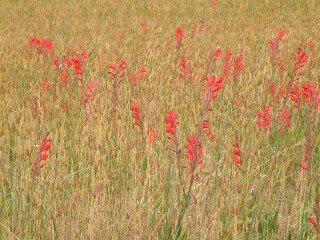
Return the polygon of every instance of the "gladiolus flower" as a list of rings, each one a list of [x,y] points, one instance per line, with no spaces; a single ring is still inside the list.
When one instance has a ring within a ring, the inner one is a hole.
[[[174,36],[177,43],[177,46],[180,47],[181,47],[183,38],[185,37],[185,30],[183,28],[179,27],[178,27],[175,32],[175,36]]]
[[[189,161],[190,163],[190,168],[192,172],[194,171],[196,167],[202,163],[202,160],[199,160],[199,156],[200,158],[202,154],[202,150],[201,143],[195,136],[196,135],[191,135],[187,137],[188,141],[188,144],[184,147],[188,150],[186,154],[185,155]]]
[[[240,154],[239,145],[238,143],[233,143],[232,146],[233,146],[237,149],[232,150],[233,158],[233,160],[235,164],[240,166],[242,163],[241,159],[240,158],[241,152]]]
[[[47,137],[49,133],[46,133],[42,138],[40,141],[40,143],[36,150],[36,155],[34,159],[33,167],[32,168],[32,172],[34,176],[38,174],[39,170],[44,166],[44,164],[40,165],[41,160],[42,161],[44,161],[49,158],[48,157],[47,151],[50,150],[50,145],[51,139],[47,138]]]
[[[167,124],[167,126],[165,126],[167,134],[168,133],[175,134],[175,130],[176,126],[180,123],[178,122],[177,121],[177,115],[175,111],[171,110],[167,113],[169,114],[165,117],[165,121]]]
[[[141,109],[140,105],[137,101],[133,100],[131,100],[131,104],[130,109],[131,110],[132,114],[131,113],[132,118],[136,120],[134,123],[134,125],[141,127],[142,125]]]
[[[209,76],[210,77],[206,77],[205,80],[207,83],[204,89],[204,92],[208,99],[210,101],[214,100],[216,97],[215,93],[219,91],[221,88],[221,84],[219,84],[223,81],[224,77],[222,75],[221,77]]]
[[[304,65],[307,60],[307,56],[305,51],[303,51],[302,47],[298,47],[297,55],[296,60],[294,64],[294,72],[298,71],[299,69],[303,68]]]
[[[209,122],[208,121],[204,121],[203,124],[203,128],[206,135],[208,136],[212,135],[211,128],[210,130]]]
[[[313,218],[309,217],[307,220],[312,224],[315,225],[316,224],[316,220]]]
[[[265,129],[269,129],[271,125],[271,117],[272,117],[270,113],[269,112],[270,109],[269,106],[264,106],[262,107],[263,111],[258,111],[257,114],[258,118],[262,119],[261,120],[257,122],[256,121],[257,125],[267,128]]]

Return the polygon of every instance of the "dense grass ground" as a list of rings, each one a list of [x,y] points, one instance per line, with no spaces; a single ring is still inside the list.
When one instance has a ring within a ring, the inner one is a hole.
[[[320,92],[320,2],[316,0],[270,0],[220,1],[213,7],[210,0],[145,1],[141,0],[121,1],[74,1],[53,1],[0,0],[0,116],[2,120],[0,130],[0,239],[316,239],[320,238],[319,226],[320,186],[319,168],[320,148],[319,107],[308,105],[304,95],[300,108],[295,108],[288,91],[276,104],[268,90],[272,81],[278,90],[282,84],[289,89],[292,76],[302,91],[301,83],[313,83]],[[226,76],[206,118],[210,125],[212,135],[201,134],[203,163],[192,173],[178,166],[189,166],[186,154],[187,136],[198,131],[197,125],[201,115],[204,77],[223,75],[224,56],[226,49],[232,50],[231,67],[236,56],[243,55],[244,68],[238,77]],[[56,68],[50,58],[67,54],[66,45],[77,52],[86,51],[87,57],[82,67],[83,81],[77,80],[69,69],[69,81],[66,87],[61,86]],[[31,173],[40,139],[48,130],[51,141],[45,165],[36,176]],[[177,128],[180,155],[174,152],[174,143],[167,138],[165,117],[170,109],[176,111],[180,123]],[[108,72],[110,63],[118,64],[120,59],[127,61],[124,76],[117,90],[118,101],[115,102],[112,77]],[[52,39],[53,47],[50,54],[40,53],[28,43],[29,36]],[[140,103],[143,117],[142,136],[139,127],[133,125],[130,108],[132,98]],[[257,112],[269,104],[272,124],[269,130],[257,125]],[[276,36],[278,29],[286,30],[273,61],[267,43]],[[278,127],[282,106],[287,106],[291,114],[291,126],[280,132]],[[307,60],[296,75],[293,71],[299,45],[307,53]],[[135,87],[130,83],[130,78],[137,68],[146,67],[145,77]],[[179,62],[185,55],[191,78],[179,79],[180,69]],[[178,47],[174,35],[179,26],[185,30],[182,46]],[[86,101],[87,84],[93,78],[97,83],[90,100]],[[221,56],[208,68],[209,55],[217,48],[221,48]],[[152,144],[147,142],[147,130],[151,126],[159,135]],[[234,143],[239,144],[241,164],[235,164],[233,157]],[[183,194],[183,189],[188,189],[190,179],[196,172],[199,177],[192,183],[190,199]],[[48,80],[51,85],[47,92],[40,89],[41,80]],[[191,39],[192,30],[201,23],[204,27]],[[307,159],[307,169],[302,169],[300,163]],[[315,224],[310,223],[307,218],[314,218]]]

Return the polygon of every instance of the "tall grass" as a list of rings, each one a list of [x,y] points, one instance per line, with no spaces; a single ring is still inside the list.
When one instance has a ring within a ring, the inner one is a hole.
[[[144,1],[140,0],[124,1],[47,1],[1,0],[0,5],[0,60],[0,115],[2,119],[0,130],[0,194],[0,239],[319,239],[319,178],[319,154],[320,148],[319,107],[314,106],[319,97],[312,94],[320,91],[320,57],[319,52],[320,2],[316,0],[264,1],[218,1],[214,7],[209,0]],[[205,77],[223,75],[222,87],[203,113]],[[201,146],[201,164],[196,166],[186,158],[188,137],[197,133],[196,150]],[[170,141],[166,132],[166,116],[171,109],[177,113],[179,123],[176,127],[176,140]],[[49,39],[54,42],[50,53],[27,42],[30,36]],[[109,73],[111,63],[118,65],[120,58],[125,61],[124,75],[120,81]],[[279,42],[275,55],[270,56],[269,41],[273,39],[280,28],[286,32]],[[131,99],[138,103],[143,122],[137,127],[133,125],[137,119],[132,117]],[[68,85],[63,87],[62,72],[64,65],[63,54],[73,58],[67,71]],[[298,46],[306,53],[307,59],[298,71],[293,69],[299,55]],[[303,102],[292,102],[289,92],[296,84]],[[35,162],[43,156],[45,165],[32,174]],[[50,138],[50,149],[43,153],[43,137]],[[267,117],[264,106],[270,107],[271,125],[265,123]],[[178,27],[184,30],[182,41],[174,35]],[[52,56],[59,56],[59,69],[52,64]],[[232,72],[235,56],[239,72]],[[272,81],[275,92],[269,92]],[[227,52],[232,53],[229,63]],[[282,88],[286,93],[280,97]]]

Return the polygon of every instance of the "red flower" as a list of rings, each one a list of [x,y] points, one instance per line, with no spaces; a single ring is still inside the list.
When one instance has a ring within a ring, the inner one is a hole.
[[[132,75],[130,79],[130,83],[135,86],[144,78],[146,72],[146,68],[144,66],[142,67],[137,69],[136,72],[137,73],[132,74]]]
[[[183,28],[179,27],[175,30],[175,34],[174,36],[177,43],[177,45],[179,48],[182,44],[182,41],[185,36],[185,30]]]
[[[270,109],[269,106],[262,106],[263,111],[258,111],[257,114],[258,118],[262,119],[261,120],[255,123],[258,125],[267,128],[265,129],[269,129],[271,125],[271,119],[272,117],[270,113],[269,112]]]
[[[212,0],[211,3],[212,8],[214,9],[216,7],[217,1],[216,0]]]
[[[116,78],[121,78],[125,75],[123,73],[126,67],[126,62],[124,60],[120,60],[119,59],[117,67],[114,63],[110,63],[108,66],[109,70],[108,74],[109,73],[113,78],[118,79]]]
[[[277,33],[277,36],[273,39],[269,41],[269,51],[271,56],[271,60],[275,60],[274,59],[276,56],[278,49],[279,44],[285,33],[286,32],[282,29],[279,29]]]
[[[179,122],[177,122],[177,115],[175,111],[171,110],[170,110],[165,118],[165,122],[168,124],[164,127],[166,128],[166,133],[168,133],[174,135],[176,132],[176,126],[179,125]],[[172,139],[170,136],[169,139]]]
[[[236,56],[234,59],[233,68],[233,74],[234,78],[240,77],[239,76],[242,71],[243,71],[244,65],[242,61],[243,59],[243,55],[241,54],[240,56]]]
[[[47,53],[45,54],[50,54],[51,51],[53,46],[53,42],[49,39],[45,38],[41,39],[36,37],[37,36],[30,36],[28,40],[30,46],[34,45],[38,46],[37,47],[38,52]]]
[[[136,120],[134,123],[134,125],[141,127],[142,125],[141,109],[140,105],[137,101],[133,100],[131,100],[131,104],[130,109],[132,113],[132,118]]]
[[[316,224],[316,220],[313,218],[309,217],[307,220],[312,224],[315,225]]]
[[[240,166],[242,163],[241,159],[240,158],[241,153],[239,149],[239,144],[237,143],[233,143],[232,146],[236,147],[234,148],[237,148],[232,151],[233,156],[233,160],[235,164]]]
[[[47,93],[49,88],[51,85],[51,83],[47,80],[41,80],[40,83],[40,90],[46,93]]]
[[[208,121],[204,121],[203,124],[203,128],[206,135],[208,136],[212,135],[211,128],[210,130],[209,122]]]
[[[320,106],[320,99],[319,94],[316,90],[316,87],[311,83],[305,83],[300,86],[303,88],[303,94],[305,98],[304,102],[311,106],[313,106],[319,108]]]
[[[186,57],[182,57],[180,61],[180,68],[179,81],[181,81],[189,79],[191,80],[192,78],[192,71],[193,71],[191,67],[188,64],[187,66],[187,61]]]
[[[282,108],[282,112],[278,117],[279,122],[280,120],[280,125],[277,127],[281,130],[285,130],[283,129],[290,127],[291,123],[290,124],[291,115],[288,109],[286,108],[288,107],[284,107]]]
[[[153,129],[155,128],[150,127],[149,129],[148,127],[147,133],[148,143],[151,144],[158,138],[158,133]]]
[[[45,153],[41,155],[40,160],[43,161],[47,159],[48,157],[49,156]]]
[[[192,35],[191,38],[192,38],[203,28],[203,24],[201,22],[199,25],[195,27],[192,31]]]
[[[306,170],[307,168],[307,161],[305,160],[303,160],[300,164],[299,166],[301,169]]]
[[[184,147],[188,150],[186,154],[185,155],[189,161],[190,163],[190,168],[192,172],[194,171],[196,167],[202,163],[202,160],[199,160],[199,156],[200,158],[202,154],[202,150],[201,143],[195,136],[196,135],[191,135],[189,136],[188,137],[188,144]]]
[[[98,85],[97,81],[96,81],[93,79],[92,79],[87,83],[86,88],[85,95],[86,97],[84,101],[87,102],[89,102],[92,98],[94,91],[94,90]]]
[[[229,76],[231,67],[230,65],[230,61],[232,56],[232,51],[228,49],[226,49],[224,59],[223,67],[222,71],[224,76],[227,77]]]
[[[221,84],[219,84],[223,81],[224,77],[222,76],[220,77],[210,76],[205,78],[204,78],[207,83],[204,89],[204,92],[207,97],[208,100],[211,101],[215,99],[216,97],[215,93],[219,91],[221,88]]]
[[[67,107],[67,103],[62,103],[61,106],[62,109],[66,109]]]
[[[300,69],[301,67],[302,69],[304,65],[307,60],[307,56],[305,52],[303,51],[302,47],[298,47],[297,55],[294,65],[294,71],[296,71]]]
[[[42,138],[40,141],[40,143],[36,150],[36,157],[35,155],[33,166],[31,170],[32,170],[33,175],[37,175],[39,171],[44,165],[43,163],[41,166],[40,162],[43,161],[45,161],[48,157],[47,151],[50,150],[50,145],[51,139],[50,139],[47,137],[49,133],[47,132]]]

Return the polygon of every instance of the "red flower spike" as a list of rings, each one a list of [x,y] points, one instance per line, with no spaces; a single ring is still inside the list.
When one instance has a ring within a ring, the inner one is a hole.
[[[35,156],[33,165],[32,169],[31,169],[34,176],[38,174],[40,169],[44,166],[44,164],[40,165],[40,162],[48,159],[48,156],[47,151],[50,150],[50,145],[51,139],[47,138],[47,137],[49,133],[46,133],[42,138],[40,141],[40,143],[36,150],[36,154]]]
[[[140,105],[137,101],[133,100],[131,100],[131,104],[130,109],[132,113],[132,115],[131,113],[132,118],[136,120],[134,123],[135,126],[139,126],[140,128],[142,126],[141,109]]]
[[[302,47],[298,47],[298,49],[296,59],[294,65],[294,72],[295,72],[304,67],[306,60],[307,62],[307,57],[306,52],[303,51]]]
[[[50,54],[53,47],[53,42],[49,39],[45,38],[41,39],[36,37],[37,36],[30,36],[28,40],[30,46],[31,46],[35,45],[39,53]]]
[[[280,28],[277,32],[277,36],[273,39],[269,41],[269,51],[272,62],[273,61],[275,60],[278,50],[279,46],[279,44],[285,34],[285,30],[281,29]]]
[[[84,102],[86,103],[92,100],[95,90],[98,85],[98,82],[96,80],[92,79],[86,84],[85,93],[85,97]]]
[[[186,154],[185,155],[189,161],[190,165],[190,168],[191,172],[195,172],[194,171],[198,165],[200,165],[202,162],[203,161],[198,159],[202,156],[202,149],[201,142],[194,136],[196,135],[191,135],[187,137],[188,141],[188,144],[184,147],[188,150]]]
[[[232,51],[228,49],[226,49],[224,59],[223,67],[222,72],[223,72],[223,76],[228,77],[230,75],[230,71],[231,67],[230,62],[232,55]]]
[[[185,30],[183,28],[179,27],[175,30],[175,34],[174,36],[178,47],[181,47],[182,45],[182,41],[185,36]]]
[[[40,90],[43,92],[47,93],[49,88],[50,88],[51,84],[48,80],[41,80],[40,83]]]
[[[192,32],[191,38],[192,38],[203,28],[203,24],[201,23],[193,29]]]
[[[208,121],[204,121],[203,123],[203,127],[204,131],[207,136],[211,136],[212,134],[209,124],[209,122]]]
[[[239,144],[237,143],[233,143],[232,146],[236,147],[234,148],[237,148],[232,151],[233,156],[233,160],[236,165],[241,166],[242,164],[241,158],[240,157],[241,153],[239,149]]]
[[[216,97],[215,93],[219,91],[221,88],[221,84],[219,84],[223,81],[224,77],[222,76],[220,77],[210,76],[205,78],[204,78],[207,83],[203,91],[204,91],[205,94],[207,99],[210,101],[213,101]]]
[[[168,124],[165,126],[166,130],[167,133],[172,134],[174,135],[176,130],[176,126],[179,125],[179,122],[177,122],[177,115],[175,111],[171,110],[170,110],[165,118],[165,122]]]
[[[233,75],[234,79],[238,78],[241,72],[243,71],[244,65],[242,61],[243,60],[243,56],[241,52],[240,56],[236,56],[234,59],[233,68]]]
[[[130,79],[130,83],[135,86],[138,85],[139,82],[143,80],[144,77],[146,72],[146,68],[144,66],[142,67],[137,69],[135,73],[133,74],[132,75]]]
[[[282,108],[282,112],[278,117],[278,121],[279,119],[280,123],[278,127],[278,129],[282,131],[286,128],[290,127],[291,123],[290,124],[291,115],[287,108],[288,107],[284,107]]]
[[[113,63],[108,64],[109,72],[108,72],[112,77],[116,79],[118,78],[122,78],[124,76],[123,73],[126,68],[126,64],[125,60],[121,60],[123,59],[119,60],[117,65]]]
[[[180,61],[180,68],[179,81],[182,82],[184,80],[192,80],[192,72],[193,72],[192,68],[188,65],[187,66],[187,61],[186,57],[182,57],[182,59]]]
[[[270,121],[272,117],[270,113],[269,114],[270,107],[268,106],[262,106],[263,111],[258,111],[257,113],[257,117],[261,119],[261,120],[256,122],[257,125],[264,127],[267,129],[270,129],[271,123],[271,121]]]

